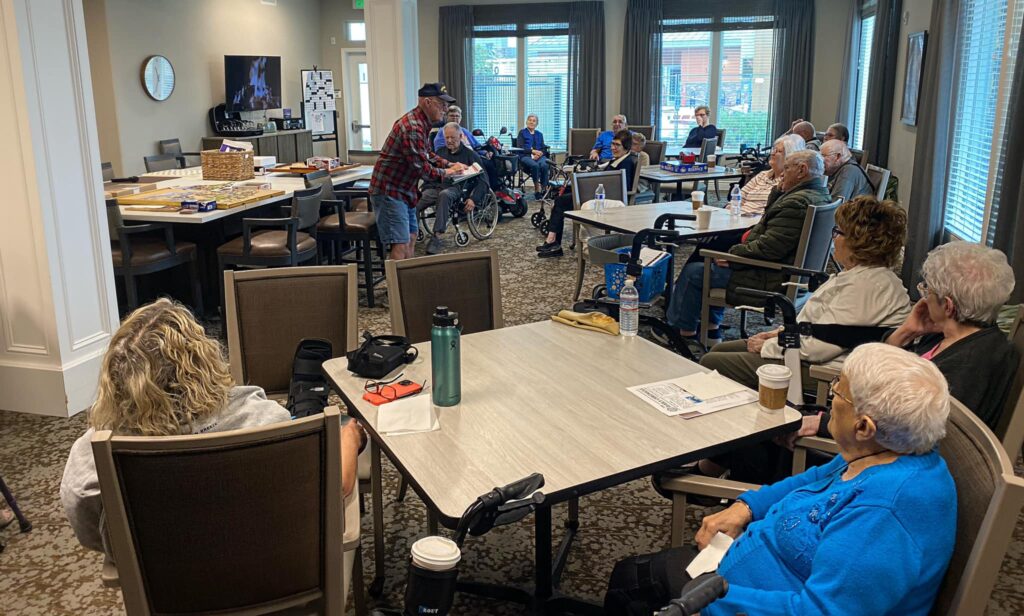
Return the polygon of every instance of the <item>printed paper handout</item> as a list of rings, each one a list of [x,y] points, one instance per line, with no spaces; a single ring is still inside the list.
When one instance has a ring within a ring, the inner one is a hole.
[[[688,419],[712,412],[746,404],[757,400],[757,393],[714,372],[700,373],[627,388],[629,391],[669,416],[681,416]]]

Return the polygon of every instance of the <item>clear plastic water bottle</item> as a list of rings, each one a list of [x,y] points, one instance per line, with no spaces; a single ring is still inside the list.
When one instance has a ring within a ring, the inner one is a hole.
[[[740,189],[738,185],[734,185],[730,193],[729,206],[729,212],[732,217],[739,217],[741,214],[741,202],[742,198]]]
[[[599,184],[596,189],[595,194],[595,211],[599,214],[603,214],[605,207],[605,197],[606,193],[603,184]]]
[[[619,294],[619,318],[620,334],[624,336],[636,336],[638,332],[639,314],[639,295],[632,279],[627,278]]]

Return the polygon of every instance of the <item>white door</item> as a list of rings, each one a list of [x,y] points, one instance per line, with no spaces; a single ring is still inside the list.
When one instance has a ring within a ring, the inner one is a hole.
[[[370,109],[368,75],[368,66],[365,51],[354,52],[343,52],[345,65],[345,101],[347,112],[348,149],[353,150],[372,150],[370,119]]]

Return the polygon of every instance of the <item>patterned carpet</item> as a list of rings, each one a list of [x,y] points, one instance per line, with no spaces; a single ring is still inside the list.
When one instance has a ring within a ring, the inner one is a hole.
[[[8,545],[0,557],[0,615],[107,614],[124,612],[119,592],[103,587],[99,580],[101,555],[81,549],[65,519],[58,499],[58,488],[68,449],[85,428],[85,413],[67,420],[0,411],[0,471],[35,527],[30,533],[19,534],[15,524],[0,532],[0,540]],[[627,555],[657,550],[668,545],[670,503],[656,494],[647,481],[636,481],[581,499],[581,529],[565,570],[563,592],[599,601],[614,562]],[[561,259],[538,260],[532,248],[542,240],[526,219],[503,220],[491,241],[473,241],[463,250],[494,249],[500,253],[504,317],[508,326],[545,319],[556,310],[570,305],[576,263],[570,251]],[[532,517],[521,522],[466,541],[461,577],[528,586],[532,579]],[[411,543],[426,532],[424,506],[413,493],[402,503],[395,502],[397,475],[391,466],[385,465],[385,502],[387,578],[381,605],[400,606],[405,577],[405,564]],[[1024,613],[1024,517],[1018,524],[986,613],[996,616]],[[459,594],[452,614],[522,614],[523,608],[514,604],[486,601]],[[388,331],[387,308],[379,307],[372,310],[361,308],[358,327],[380,333]],[[364,566],[369,580],[374,571],[371,517],[363,517]],[[696,509],[688,527],[691,533],[706,510]],[[555,508],[556,542],[565,509]],[[601,282],[598,271],[591,271],[584,289]],[[446,250],[456,250],[449,232]],[[210,332],[219,333],[219,323],[210,323]],[[725,336],[737,337],[735,323]],[[386,298],[379,288],[378,299]]]

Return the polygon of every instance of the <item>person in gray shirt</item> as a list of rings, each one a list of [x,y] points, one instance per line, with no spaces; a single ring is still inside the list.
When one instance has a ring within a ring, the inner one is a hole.
[[[832,139],[825,142],[821,145],[820,152],[824,160],[825,173],[828,177],[828,188],[833,200],[841,197],[847,202],[858,195],[874,195],[876,188],[871,183],[865,171],[853,160],[851,152],[845,143],[837,139]]]

